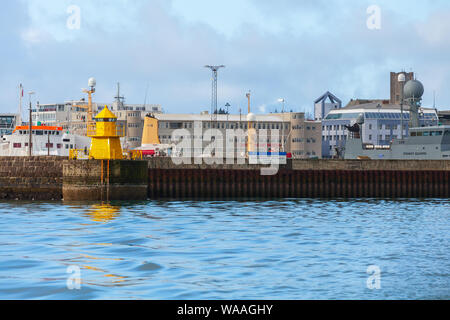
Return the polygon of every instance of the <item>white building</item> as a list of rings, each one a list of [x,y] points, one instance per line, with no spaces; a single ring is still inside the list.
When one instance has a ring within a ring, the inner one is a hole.
[[[260,137],[265,129],[268,136],[260,139],[258,144],[260,149],[268,152],[281,151],[291,153],[293,158],[302,158],[321,157],[321,127],[320,122],[305,120],[305,113],[282,113],[278,114],[260,114],[256,115],[256,121],[252,124]],[[246,136],[240,140],[232,136],[227,136],[227,129],[236,133],[238,129],[245,133],[248,129],[247,115],[233,115],[221,114],[217,115],[217,122],[213,121],[211,115],[206,112],[199,114],[155,114],[155,117],[158,121],[158,136],[161,144],[171,144],[173,140],[177,141],[186,138],[179,134],[175,135],[174,131],[177,129],[184,129],[189,135],[191,139],[203,139],[202,149],[211,144],[212,141],[217,141],[222,144],[225,151],[227,142],[236,143],[235,149],[241,152],[246,150]],[[212,136],[209,140],[205,135],[205,131],[212,129]],[[194,151],[198,154],[199,150],[193,150]],[[214,134],[214,130],[219,130],[215,133]],[[228,142],[227,139],[233,139]]]

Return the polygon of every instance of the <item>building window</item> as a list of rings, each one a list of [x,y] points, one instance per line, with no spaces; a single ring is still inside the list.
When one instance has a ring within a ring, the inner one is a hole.
[[[21,148],[21,143],[14,143],[13,146],[15,148]]]

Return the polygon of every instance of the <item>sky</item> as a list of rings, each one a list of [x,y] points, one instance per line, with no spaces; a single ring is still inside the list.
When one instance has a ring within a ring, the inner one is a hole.
[[[25,89],[24,104],[28,102],[27,92],[34,91],[33,103],[58,103],[83,97],[82,88],[86,88],[89,77],[98,79],[94,101],[106,103],[113,102],[118,81],[127,103],[160,103],[167,113],[198,113],[211,107],[211,73],[204,65],[226,65],[219,71],[218,88],[218,106],[223,108],[229,102],[232,113],[246,112],[246,92],[252,91],[252,111],[259,113],[280,111],[279,98],[285,98],[287,110],[312,112],[314,100],[329,90],[346,104],[352,98],[389,99],[389,72],[394,71],[413,71],[425,87],[423,106],[432,106],[435,92],[437,109],[450,109],[450,0],[302,0],[95,0],[19,0],[3,2],[0,14],[0,112],[16,112],[18,108],[18,87],[21,82]],[[373,6],[379,9],[379,16],[374,16]]]

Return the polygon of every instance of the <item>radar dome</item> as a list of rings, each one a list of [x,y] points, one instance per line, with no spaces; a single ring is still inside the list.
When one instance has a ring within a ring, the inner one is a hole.
[[[253,113],[249,113],[247,116],[247,121],[250,122],[256,122],[256,115]]]
[[[360,113],[356,120],[356,123],[360,125],[364,124],[364,114],[362,113]]]
[[[92,77],[90,78],[89,78],[88,82],[88,86],[91,87],[95,87],[96,85],[96,79]]]
[[[412,99],[410,98],[418,99],[422,98],[422,97],[424,93],[424,87],[420,81],[416,80],[410,80],[405,84],[404,89],[404,98],[407,99]]]

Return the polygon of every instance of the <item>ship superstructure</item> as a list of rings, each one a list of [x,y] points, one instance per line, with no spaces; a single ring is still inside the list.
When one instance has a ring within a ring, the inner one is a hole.
[[[424,89],[422,84],[416,80],[409,80],[404,87],[404,99],[409,105],[409,136],[405,137],[393,138],[388,145],[377,145],[369,143],[363,143],[361,136],[361,127],[365,120],[364,114],[360,114],[353,126],[346,126],[349,133],[349,137],[343,150],[343,159],[396,159],[401,160],[405,159],[418,160],[450,160],[450,126],[446,125],[442,126],[419,126],[419,116],[420,104]]]
[[[69,156],[70,149],[84,149],[89,150],[91,139],[88,137],[70,134],[63,132],[63,127],[47,126],[41,125],[39,126],[32,126],[32,141],[31,146],[32,150],[31,154],[35,156],[55,155],[58,156]],[[2,137],[0,144],[0,156],[27,156],[29,153],[29,126],[17,126],[11,135],[6,135]]]

